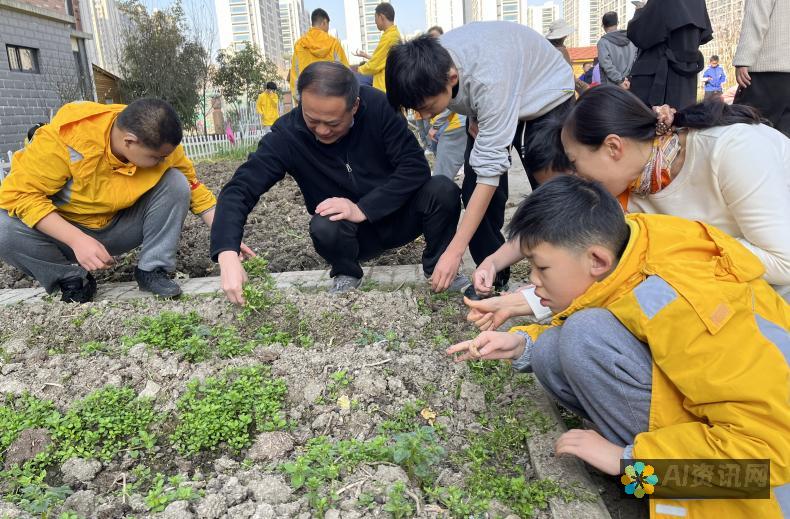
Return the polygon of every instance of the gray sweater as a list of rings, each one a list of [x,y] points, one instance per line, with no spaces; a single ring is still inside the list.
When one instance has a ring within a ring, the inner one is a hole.
[[[469,161],[476,174],[478,183],[497,186],[501,175],[506,173],[510,166],[508,148],[512,143],[519,120],[533,120],[545,114],[574,95],[574,78],[572,69],[557,50],[543,37],[532,29],[515,22],[473,22],[450,31],[441,37],[440,42],[449,52],[459,75],[458,94],[450,101],[449,110],[478,119],[479,131]]]
[[[790,0],[746,0],[744,4],[744,12],[739,42],[733,63],[736,67],[747,66],[751,72],[790,72]]]
[[[603,35],[597,44],[597,49],[600,66],[602,84],[620,84],[629,75],[636,56],[636,47],[628,38],[625,30],[618,30]]]

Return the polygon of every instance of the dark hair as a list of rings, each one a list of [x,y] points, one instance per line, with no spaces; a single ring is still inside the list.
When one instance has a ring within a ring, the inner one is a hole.
[[[597,147],[602,144],[607,135],[613,134],[642,141],[652,140],[655,136],[657,117],[652,110],[633,94],[618,86],[610,85],[601,85],[584,92],[579,98],[567,117],[564,126],[579,143],[589,146]],[[758,124],[762,122],[758,112],[753,108],[742,105],[729,105],[713,99],[679,110],[674,117],[674,126],[699,129],[743,123],[748,124]]]
[[[277,86],[275,82],[271,82],[271,81],[266,83],[266,89],[269,90],[277,90]]]
[[[561,131],[564,119],[560,116],[556,117],[549,116],[533,124],[529,129],[529,135],[525,139],[524,146],[522,150],[523,164],[529,178],[533,179],[536,172],[549,168],[557,172],[570,173],[573,169],[571,164],[565,153],[561,140]]]
[[[28,142],[32,141],[33,138],[37,130],[41,127],[47,124],[43,122],[40,122],[35,124],[35,125],[28,129],[27,134],[26,134]]]
[[[533,248],[542,243],[577,251],[583,250],[594,245],[604,246],[618,255],[624,250],[630,235],[620,203],[599,184],[570,175],[561,175],[543,184],[522,201],[511,220],[508,229],[509,240],[517,239],[521,247]]]
[[[617,13],[613,11],[610,11],[605,13],[602,17],[602,27],[606,28],[614,26],[617,26],[619,22]]]
[[[711,56],[710,60],[713,61],[719,61],[719,56],[714,54],[714,55]]]
[[[423,35],[406,42],[393,46],[388,55],[385,68],[385,79],[387,95],[390,104],[397,109],[404,108],[418,109],[422,106],[426,98],[438,95],[446,90],[449,82],[449,73],[453,63],[449,53],[436,39],[428,35]]]
[[[181,124],[177,114],[171,105],[162,99],[152,98],[143,98],[133,102],[121,111],[116,120],[117,127],[135,135],[144,146],[153,149],[158,149],[165,144],[176,146],[180,144],[183,134]]]
[[[381,14],[388,20],[393,23],[395,19],[395,11],[392,5],[386,2],[384,2],[377,5],[375,9],[375,15]]]
[[[347,67],[340,63],[334,62],[314,62],[306,67],[298,77],[297,90],[300,99],[304,91],[309,91],[321,96],[341,97],[345,98],[348,111],[352,108],[359,95],[359,84],[353,72]]]
[[[322,23],[323,21],[330,22],[330,18],[328,14],[323,8],[317,8],[311,12],[311,22],[312,26],[316,26]]]
[[[432,32],[432,31],[436,31],[441,35],[445,34],[441,26],[436,25],[431,27],[425,32],[428,34]]]

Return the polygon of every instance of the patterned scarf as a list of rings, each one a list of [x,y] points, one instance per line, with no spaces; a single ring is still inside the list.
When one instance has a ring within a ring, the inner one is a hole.
[[[651,154],[640,175],[618,199],[626,212],[631,192],[643,197],[659,192],[672,182],[670,169],[681,148],[679,136],[675,131],[662,136],[656,136],[653,142]]]

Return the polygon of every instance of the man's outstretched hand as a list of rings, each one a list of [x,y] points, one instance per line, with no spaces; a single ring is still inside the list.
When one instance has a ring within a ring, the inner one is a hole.
[[[230,302],[237,305],[243,305],[245,301],[243,297],[243,285],[247,282],[248,278],[241,261],[240,255],[234,251],[222,251],[218,257],[218,261],[221,271],[221,288]]]

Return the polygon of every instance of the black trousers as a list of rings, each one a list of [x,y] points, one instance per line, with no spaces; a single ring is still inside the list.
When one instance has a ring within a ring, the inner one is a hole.
[[[751,84],[747,89],[739,87],[733,103],[749,105],[759,110],[762,116],[769,120],[775,128],[790,138],[790,73],[784,72],[750,72]]]
[[[370,222],[355,223],[343,220],[331,221],[328,217],[313,215],[310,224],[310,233],[315,249],[331,266],[330,276],[345,275],[360,278],[364,275],[359,262],[374,258],[386,250],[408,244],[421,235],[425,236],[426,246],[421,257],[425,276],[431,276],[436,264],[455,234],[460,214],[459,188],[447,177],[433,176],[415,193],[401,209],[374,224]]]
[[[477,265],[501,247],[506,240],[502,232],[505,208],[508,198],[508,177],[506,173],[500,177],[500,181],[481,222],[469,244],[470,254]],[[541,123],[549,118],[562,117],[573,107],[575,98],[571,97],[566,101],[545,114],[533,120],[519,122],[512,143],[517,152],[526,172],[531,186],[533,190],[537,188],[538,184],[532,172],[528,167],[523,151],[533,134],[532,130],[541,127]],[[470,154],[474,146],[475,139],[468,134],[464,165],[464,178],[462,186],[462,199],[466,208],[477,184],[477,175],[469,163]],[[498,273],[493,286],[500,288],[508,283],[511,269],[507,268]]]

